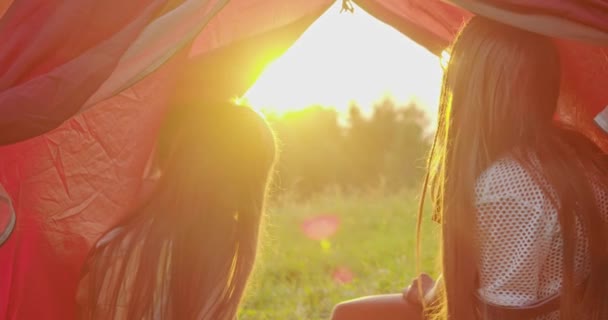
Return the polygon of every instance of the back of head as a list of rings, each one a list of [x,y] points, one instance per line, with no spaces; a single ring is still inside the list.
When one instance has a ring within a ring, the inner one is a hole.
[[[131,219],[120,226],[123,232],[97,248],[90,257],[84,277],[86,292],[81,314],[86,319],[233,319],[254,263],[258,242],[258,236],[269,177],[275,158],[275,146],[273,134],[264,120],[250,108],[225,103],[217,106],[175,106],[167,115],[159,136],[156,159],[162,175],[151,198]]]
[[[438,317],[458,320],[473,319],[477,316],[475,308],[477,245],[472,234],[476,224],[475,184],[482,172],[500,158],[509,155],[514,157],[535,176],[544,178],[557,190],[560,223],[568,226],[562,230],[565,242],[564,291],[562,298],[562,319],[568,319],[578,304],[598,311],[603,303],[599,298],[585,297],[585,302],[573,296],[574,277],[572,244],[577,241],[572,225],[576,216],[587,222],[603,226],[602,213],[598,208],[588,176],[608,177],[608,167],[604,156],[595,145],[582,135],[557,123],[554,119],[559,97],[561,80],[559,54],[552,40],[546,37],[499,23],[482,17],[474,17],[463,29],[452,46],[450,60],[443,80],[438,129],[429,161],[429,171],[425,187],[430,189],[436,212],[442,223],[442,256],[445,287],[444,308]],[[593,270],[604,264],[605,254],[597,254],[598,247],[605,244],[604,236],[595,231],[590,232]],[[606,281],[598,278],[600,284],[589,290],[595,293],[606,293]],[[571,176],[565,177],[563,172],[571,172]],[[587,203],[584,207],[572,204]],[[540,159],[540,167],[533,164]],[[599,278],[599,273],[591,273]]]
[[[551,39],[480,17],[475,17],[466,26],[458,36],[451,50],[451,58],[445,76],[442,90],[441,117],[450,121],[454,139],[461,137],[475,140],[470,151],[483,151],[493,160],[517,146],[525,145],[534,139],[545,134],[552,125],[560,90],[561,80],[559,54]]]

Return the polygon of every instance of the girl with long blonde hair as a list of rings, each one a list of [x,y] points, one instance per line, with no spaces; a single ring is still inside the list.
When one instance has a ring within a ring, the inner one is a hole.
[[[608,319],[608,158],[590,139],[555,120],[560,92],[560,56],[552,39],[478,16],[471,19],[459,34],[450,50],[451,58],[443,78],[438,127],[430,156],[420,211],[419,225],[427,192],[430,196],[435,217],[441,224],[441,279],[435,283],[426,276],[417,279],[399,302],[390,303],[394,309],[416,318],[447,319],[451,320],[494,319]],[[366,319],[355,314],[379,312],[379,296],[369,300],[338,306],[334,319]],[[382,319],[409,319],[394,316]]]
[[[172,108],[164,121],[151,167],[159,170],[158,179],[144,201],[128,220],[123,221],[103,237],[91,253],[83,272],[78,299],[81,319],[117,320],[122,319],[170,319],[233,320],[255,261],[268,183],[275,158],[275,145],[273,133],[262,117],[250,108],[220,102],[215,104],[177,106]]]

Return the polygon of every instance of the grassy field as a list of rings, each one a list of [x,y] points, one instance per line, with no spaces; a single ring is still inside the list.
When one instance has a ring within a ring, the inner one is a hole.
[[[261,320],[270,319],[307,320],[328,319],[333,305],[340,301],[370,294],[398,292],[407,285],[415,273],[415,228],[417,201],[416,192],[403,192],[399,194],[387,195],[380,192],[370,192],[364,195],[354,195],[326,194],[307,201],[291,201],[284,199],[271,204],[266,216],[264,237],[262,241],[262,251],[240,315],[241,320]],[[338,230],[329,240],[329,246],[306,236],[300,228],[302,222],[311,217],[328,214],[338,216],[341,222]],[[436,251],[436,227],[426,221],[424,230],[426,240],[423,245],[423,269],[431,272],[435,264],[434,257]],[[349,269],[354,277],[349,283],[340,283],[333,278],[336,268]]]

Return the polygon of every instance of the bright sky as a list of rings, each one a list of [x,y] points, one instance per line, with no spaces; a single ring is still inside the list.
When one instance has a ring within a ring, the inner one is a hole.
[[[331,8],[312,25],[303,35],[285,54],[270,65],[244,96],[255,109],[281,113],[286,111],[300,109],[313,104],[332,106],[342,112],[348,109],[349,102],[355,100],[361,107],[369,109],[373,102],[391,94],[397,102],[405,102],[415,99],[434,114],[437,104],[442,71],[440,66],[439,59],[391,27],[379,21],[356,6],[355,13],[340,13],[340,1],[336,1],[337,5]]]

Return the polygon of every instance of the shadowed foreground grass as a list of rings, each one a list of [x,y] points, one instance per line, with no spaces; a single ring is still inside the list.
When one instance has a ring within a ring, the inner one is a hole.
[[[416,192],[404,192],[388,196],[380,192],[371,192],[364,195],[354,195],[326,194],[304,202],[295,202],[284,199],[271,204],[267,213],[261,253],[251,284],[246,295],[239,319],[246,320],[284,319],[305,320],[328,319],[333,305],[340,301],[366,295],[398,292],[407,285],[416,272],[415,259],[415,228],[417,205]],[[338,231],[329,239],[330,245],[323,248],[321,242],[309,239],[299,228],[305,219],[321,214],[337,215],[341,221]],[[426,271],[433,271],[435,264],[437,226],[425,219],[422,268]],[[350,283],[341,284],[333,279],[334,270],[340,267],[348,268],[355,277]]]

